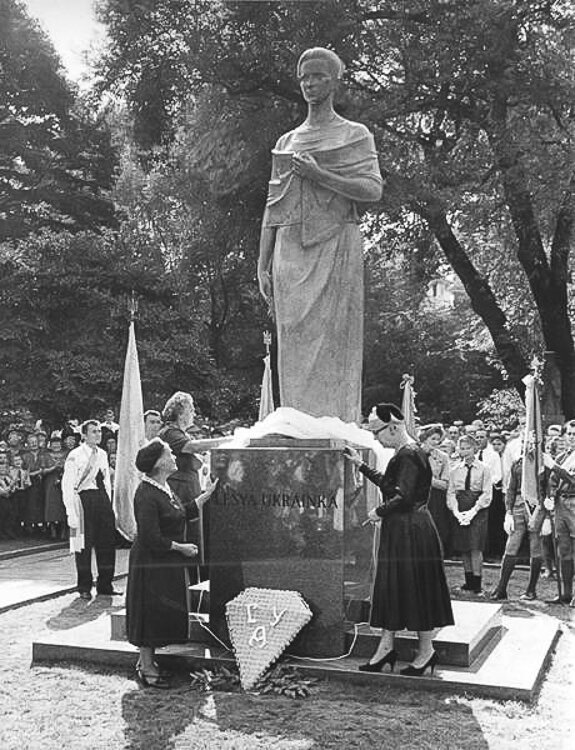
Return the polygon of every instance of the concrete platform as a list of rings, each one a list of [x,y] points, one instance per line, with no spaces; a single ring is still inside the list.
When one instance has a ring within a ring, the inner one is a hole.
[[[507,700],[534,701],[560,634],[559,621],[546,615],[534,614],[526,610],[518,616],[501,616],[502,638],[487,650],[469,667],[439,665],[432,676],[408,677],[393,673],[374,674],[359,672],[356,667],[365,659],[351,656],[335,660],[319,660],[286,658],[308,676],[349,681],[357,683],[395,685],[417,689],[436,690]],[[123,667],[135,664],[136,649],[124,640],[111,640],[111,617],[106,614],[91,622],[69,630],[55,632],[33,643],[33,663],[47,663],[61,661],[80,661]],[[157,650],[162,666],[176,670],[194,670],[219,664],[234,664],[233,654],[220,647],[213,647],[200,643],[191,643]],[[472,604],[478,608],[494,606],[485,604]]]
[[[76,573],[74,560],[67,548],[52,548],[23,556],[15,556],[3,559],[0,565],[0,613],[14,608],[76,591]],[[128,550],[120,549],[116,551],[116,573],[115,580],[126,576],[128,568]]]
[[[452,607],[455,621],[455,625],[441,629],[434,640],[434,646],[438,654],[439,664],[444,665],[469,667],[488,649],[492,649],[503,636],[502,617],[503,608],[501,604],[489,603],[479,603],[453,600]],[[362,623],[358,628],[358,636],[352,653],[356,656],[369,657],[375,650],[381,631]],[[415,632],[404,631],[397,634],[395,646],[400,659],[407,661],[411,659],[417,644],[417,636]],[[347,635],[347,646],[350,647],[355,636],[355,629],[349,628]]]

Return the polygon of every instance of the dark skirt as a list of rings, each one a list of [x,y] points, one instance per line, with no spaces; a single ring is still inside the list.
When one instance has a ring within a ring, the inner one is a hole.
[[[25,498],[22,502],[22,519],[25,523],[32,524],[39,524],[44,522],[44,500],[45,502],[42,479],[35,477],[32,481],[32,485],[28,488]]]
[[[488,507],[479,511],[470,524],[466,526],[462,526],[455,520],[453,539],[453,546],[458,552],[463,553],[474,551],[483,551],[486,543],[488,523]],[[456,491],[456,497],[458,504],[458,508],[460,512],[466,511],[472,508],[481,493],[468,490]]]
[[[63,502],[61,484],[61,474],[52,471],[46,478],[44,483],[45,489],[45,521],[48,523],[62,523],[66,521],[66,510]]]
[[[172,551],[154,555],[142,548],[137,538],[130,551],[128,580],[126,596],[127,636],[130,643],[137,646],[159,647],[177,643],[185,643],[188,638],[188,615],[185,574],[184,569],[185,559],[180,553]]]
[[[435,526],[427,509],[422,509],[405,513],[394,513],[382,521],[377,566],[372,601],[371,626],[394,631],[405,629],[416,631],[425,631],[454,624],[452,608],[443,565],[441,543]]]
[[[451,551],[452,518],[453,518],[451,511],[447,507],[446,501],[447,491],[437,488],[431,488],[427,507],[437,529],[442,545],[444,557],[448,555]]]
[[[498,488],[493,489],[492,501],[488,509],[488,520],[487,541],[485,553],[493,557],[501,557],[504,552],[507,539],[503,526],[505,515],[505,504],[502,490]]]

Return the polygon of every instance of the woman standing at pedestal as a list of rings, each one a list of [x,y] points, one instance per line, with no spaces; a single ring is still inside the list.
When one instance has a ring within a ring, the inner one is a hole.
[[[381,489],[383,504],[369,512],[368,518],[373,523],[382,522],[375,580],[373,591],[370,625],[383,629],[380,642],[370,661],[359,668],[363,671],[378,672],[388,663],[393,671],[397,656],[394,646],[394,637],[397,630],[407,629],[418,632],[418,650],[411,664],[400,672],[405,675],[420,676],[429,668],[433,671],[438,657],[431,644],[436,628],[454,624],[450,599],[443,566],[441,546],[437,531],[426,506],[432,479],[432,472],[426,455],[407,433],[402,412],[392,404],[378,404],[370,414],[369,428],[382,446],[397,450],[384,474],[369,468],[354,449],[346,448],[343,454],[357,465],[362,473]]]
[[[126,596],[128,641],[139,647],[140,655],[136,668],[139,681],[146,687],[167,688],[168,684],[154,659],[155,649],[169,644],[186,642],[188,635],[188,614],[185,569],[186,559],[195,557],[198,552],[197,545],[185,542],[186,517],[195,513],[212,494],[215,484],[209,483],[208,488],[196,498],[194,504],[185,509],[166,481],[176,468],[175,456],[167,443],[157,437],[138,451],[135,465],[145,475],[135,494],[134,509],[138,533],[130,552],[129,572]]]

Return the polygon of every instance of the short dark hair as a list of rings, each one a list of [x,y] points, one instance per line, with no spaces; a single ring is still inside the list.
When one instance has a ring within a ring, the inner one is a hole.
[[[159,438],[155,438],[143,446],[138,452],[135,461],[137,469],[142,472],[148,474],[152,473],[155,465],[165,449],[169,445]]]
[[[101,426],[99,421],[95,419],[88,419],[81,424],[80,428],[82,435],[86,435],[87,434],[87,430],[90,425],[96,426],[98,429]]]
[[[144,415],[144,421],[146,420],[148,416],[156,416],[161,419],[161,414],[159,411],[152,409],[148,409],[150,410],[145,411],[143,417]]]
[[[504,435],[500,433],[496,432],[490,433],[489,438],[489,439],[492,443],[494,440],[498,440],[504,443],[508,442],[507,441]]]

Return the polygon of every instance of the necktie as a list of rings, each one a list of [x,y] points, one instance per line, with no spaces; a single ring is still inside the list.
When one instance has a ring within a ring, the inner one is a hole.
[[[480,450],[478,458],[479,458],[479,461],[483,461],[483,450]]]
[[[471,486],[471,477],[472,465],[468,465],[467,468],[467,474],[465,480],[465,490],[470,490]]]

